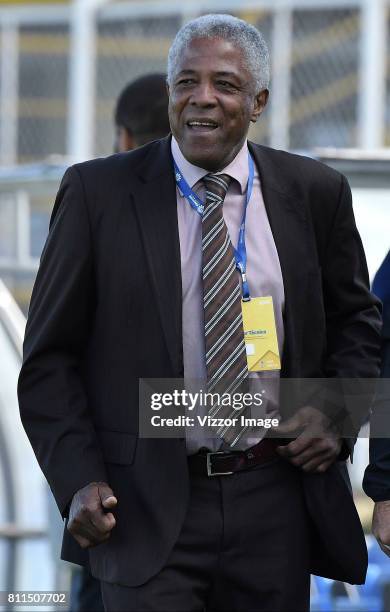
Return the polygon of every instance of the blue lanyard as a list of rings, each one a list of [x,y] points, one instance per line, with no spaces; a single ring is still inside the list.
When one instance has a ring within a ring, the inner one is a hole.
[[[240,272],[242,280],[242,289],[243,301],[250,301],[250,296],[249,287],[246,276],[247,257],[245,239],[245,230],[247,207],[252,193],[254,176],[254,161],[248,151],[248,158],[249,174],[243,216],[240,227],[237,248],[234,248],[236,267]],[[204,212],[204,204],[196,193],[191,188],[183,176],[174,160],[174,169],[176,182],[181,192],[195,211],[202,217]]]

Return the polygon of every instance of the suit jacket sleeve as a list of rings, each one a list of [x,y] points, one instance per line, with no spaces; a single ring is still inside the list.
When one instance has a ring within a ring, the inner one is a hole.
[[[95,295],[92,244],[88,213],[79,172],[76,167],[71,167],[65,174],[58,193],[50,222],[49,235],[45,245],[31,299],[24,343],[23,363],[18,382],[18,394],[21,419],[39,463],[49,483],[61,513],[65,516],[70,502],[75,492],[92,481],[107,481],[106,471],[89,411],[86,394],[81,375],[81,364],[88,338],[88,330],[94,315],[94,303]]]
[[[368,379],[378,377],[380,370],[380,338],[381,328],[380,301],[369,291],[369,279],[365,256],[353,213],[351,192],[346,179],[342,177],[339,201],[328,238],[323,264],[323,276],[324,296],[327,325],[327,354],[325,369],[327,376],[349,379],[356,378]]]
[[[381,391],[374,404],[370,423],[371,427],[370,438],[370,463],[364,475],[363,486],[365,493],[376,502],[390,500],[390,386],[389,382],[390,374],[390,251],[374,280],[373,289],[383,301],[383,315],[382,348],[382,360],[381,373],[383,378],[381,387]]]
[[[380,358],[380,333],[381,327],[380,304],[376,297],[370,292],[367,266],[362,244],[354,219],[351,190],[345,177],[341,176],[341,183],[337,208],[334,213],[322,258],[323,288],[327,330],[327,348],[325,364],[325,371],[329,383],[327,391],[327,407],[329,415],[340,421],[344,443],[343,460],[352,452],[355,438],[362,424],[367,420],[375,388],[375,378],[379,376]]]

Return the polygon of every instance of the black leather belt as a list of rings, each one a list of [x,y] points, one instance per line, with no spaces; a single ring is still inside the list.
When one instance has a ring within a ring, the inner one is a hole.
[[[277,439],[271,439],[265,438],[256,445],[244,451],[224,451],[210,452],[205,449],[201,449],[198,453],[188,456],[188,464],[190,473],[207,476],[217,476],[228,475],[257,466],[279,456],[276,450],[277,446],[287,442]]]

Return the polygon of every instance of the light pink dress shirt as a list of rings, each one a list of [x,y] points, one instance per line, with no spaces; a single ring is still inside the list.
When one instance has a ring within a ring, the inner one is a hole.
[[[184,376],[186,380],[206,379],[202,270],[202,223],[200,215],[193,209],[177,187],[177,207],[181,260]],[[247,211],[245,236],[247,253],[247,277],[251,297],[273,296],[273,300],[280,356],[282,356],[284,337],[283,315],[284,307],[284,292],[282,276],[278,255],[264,204],[258,171],[255,167],[253,188]],[[242,219],[249,173],[248,162],[248,148],[246,143],[231,163],[219,172],[233,177],[223,204],[223,214],[233,246],[237,246],[239,230]],[[181,152],[176,140],[172,138],[172,153],[176,163],[187,182],[204,202],[204,187],[201,179],[209,172],[188,162]],[[206,438],[202,428],[187,428],[186,436],[188,453],[192,453],[204,446],[216,451],[221,445],[221,440]],[[264,416],[274,418],[278,416],[277,399],[274,385],[269,385],[268,396],[264,406]],[[279,377],[279,371],[271,372],[250,372],[249,376],[254,379],[263,379],[262,389],[267,386],[267,378]],[[244,437],[237,448],[246,448],[258,442],[265,434],[265,430],[259,430],[254,438]],[[241,282],[238,270],[237,275]]]

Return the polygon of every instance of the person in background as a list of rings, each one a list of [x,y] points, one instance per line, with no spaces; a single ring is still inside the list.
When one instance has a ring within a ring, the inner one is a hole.
[[[149,142],[166,136],[170,130],[168,115],[168,97],[166,85],[166,75],[162,73],[152,73],[140,77],[126,85],[118,96],[114,114],[115,134],[114,152],[121,153],[135,149]],[[71,585],[71,596],[70,609],[74,612],[100,612],[104,610],[99,580],[95,579],[91,574],[88,567],[88,552],[80,550],[80,556],[85,558],[85,565],[73,571]]]
[[[127,85],[121,92],[118,98],[114,116],[116,132],[115,144],[114,148],[115,152],[125,152],[146,144],[151,141],[165,137],[170,131],[167,108],[168,104],[168,96],[166,86],[166,75],[161,73],[153,73],[138,78]]]
[[[389,395],[385,387],[385,393],[381,401],[375,407],[371,421],[370,458],[370,463],[366,470],[363,483],[364,492],[375,501],[373,516],[372,530],[382,550],[386,555],[390,556],[390,438],[389,417],[385,415],[389,408]],[[372,289],[374,294],[383,302],[382,354],[381,377],[390,379],[390,250],[375,276]],[[381,438],[377,435],[382,435],[387,431],[389,436]]]

